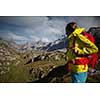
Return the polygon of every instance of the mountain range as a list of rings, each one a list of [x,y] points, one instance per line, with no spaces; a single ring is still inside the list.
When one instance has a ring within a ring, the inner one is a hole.
[[[50,52],[53,51],[65,51],[65,49],[66,49],[68,45],[67,38],[65,37],[60,39],[59,39],[53,42],[44,42],[40,40],[41,41],[33,42],[29,42],[25,44],[21,45],[15,43],[17,42],[11,41],[7,41],[6,42],[9,46],[10,47],[14,49],[19,52],[25,52],[33,50],[44,51]],[[4,41],[6,40],[0,39],[3,41]]]
[[[50,52],[53,51],[61,51],[65,52],[67,47],[68,47],[67,37],[62,36],[61,38],[52,42],[44,42],[40,40],[41,41],[34,42],[36,41],[30,42],[26,42],[28,43],[21,45],[15,43],[17,42],[11,41],[6,41],[6,44],[10,45],[8,46],[14,49],[19,52],[24,52],[33,50],[44,51]],[[100,27],[91,27],[88,32],[92,34],[95,38],[97,45],[99,45],[100,43]],[[0,42],[2,40],[4,40],[0,38]]]

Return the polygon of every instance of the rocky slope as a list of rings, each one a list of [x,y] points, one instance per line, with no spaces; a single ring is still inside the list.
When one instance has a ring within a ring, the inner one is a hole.
[[[1,39],[0,40],[0,82],[24,82],[43,83],[43,82],[48,83],[54,82],[57,83],[62,83],[66,82],[67,83],[71,82],[71,78],[70,73],[67,73],[66,68],[66,64],[67,60],[66,57],[66,53],[61,51],[62,50],[67,47],[67,42],[66,38],[61,38],[63,39],[59,39],[51,43],[44,43],[41,41],[39,41],[35,43],[28,43],[24,45],[20,46],[16,44],[16,43],[12,41],[12,42],[5,41]],[[96,42],[99,48],[100,48],[100,43],[99,45],[100,39],[100,27],[96,28],[92,27],[94,28],[90,28],[89,32],[95,36]],[[96,74],[92,76],[89,76],[87,82],[100,82],[100,75],[98,74]],[[99,59],[97,64],[96,67],[97,70],[100,70],[100,51],[99,54]]]
[[[100,27],[91,27],[88,32],[92,34],[95,38],[96,44],[100,50]]]
[[[17,51],[15,51],[8,45],[9,43],[8,42],[1,39],[0,40],[0,75],[10,71],[10,67],[7,67],[16,61],[19,57],[18,53],[15,52]]]
[[[40,40],[41,41],[27,43],[23,45],[17,45],[13,42],[9,44],[16,49],[18,51],[22,53],[33,50],[44,51],[50,52],[53,51],[61,51],[65,52],[67,47],[68,47],[68,45],[67,38],[65,37],[62,38],[54,41],[55,42],[50,42],[46,43]]]
[[[10,43],[7,41],[1,39],[0,42],[0,82],[30,82],[38,80],[47,76],[49,72],[50,72],[54,69],[58,67],[59,65],[63,65],[64,64],[66,60],[65,60],[66,58],[65,53],[59,52],[50,52],[42,51],[32,50],[28,50],[25,52],[20,52],[20,51],[18,52],[19,47],[16,45],[14,45],[14,42]]]

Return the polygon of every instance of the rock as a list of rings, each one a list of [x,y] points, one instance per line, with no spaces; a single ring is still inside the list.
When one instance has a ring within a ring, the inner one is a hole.
[[[2,69],[2,67],[0,67],[0,72]]]
[[[7,73],[5,71],[1,71],[0,73],[1,75]]]
[[[31,59],[25,63],[25,65],[28,64],[32,63],[32,59]]]
[[[41,56],[41,60],[44,60],[46,57],[47,56]]]
[[[57,78],[55,77],[49,82],[54,83],[56,83]]]
[[[39,74],[39,78],[43,78],[45,75],[46,74],[42,71],[40,71]]]
[[[0,52],[0,56],[4,55],[2,54],[4,53]]]
[[[0,52],[3,53],[4,53],[4,50],[2,49],[0,49]]]
[[[7,41],[3,40],[1,41],[0,39],[0,62],[3,62],[1,63],[3,64],[0,63],[0,65],[3,65],[6,66],[7,64],[7,66],[11,64],[12,63],[14,62],[12,61],[15,61],[17,57],[17,55],[18,55],[14,49],[10,47],[9,43]]]
[[[32,67],[29,71],[29,74],[32,74],[34,69]]]
[[[6,62],[6,65],[10,65],[10,62]]]
[[[53,69],[57,67],[53,65],[50,65],[49,68],[49,72],[53,70]]]
[[[28,57],[24,56],[24,60],[25,59]]]
[[[58,55],[56,55],[55,58],[55,60],[59,61],[60,59]]]
[[[100,59],[98,59],[97,64],[100,65]]]
[[[0,66],[2,66],[2,63],[0,61]]]
[[[41,55],[38,55],[38,56],[34,58],[34,62],[37,61],[41,60]]]
[[[20,62],[21,61],[18,61],[15,63],[16,67]]]
[[[6,73],[10,71],[10,69],[11,68],[2,66],[1,68],[0,66],[0,73],[1,75]]]
[[[91,27],[88,32],[90,33],[94,36],[96,43],[96,44],[98,47],[99,49],[100,47],[100,27]]]
[[[38,56],[34,54],[33,56],[32,54],[32,62],[34,62],[34,59]]]
[[[9,72],[10,68],[8,67],[4,67],[4,70],[7,72]]]

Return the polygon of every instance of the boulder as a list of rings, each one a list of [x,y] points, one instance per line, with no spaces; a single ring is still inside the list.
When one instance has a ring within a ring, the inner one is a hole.
[[[99,49],[100,47],[100,27],[92,27],[87,31],[90,33],[94,36],[96,43],[96,44],[98,47]]]

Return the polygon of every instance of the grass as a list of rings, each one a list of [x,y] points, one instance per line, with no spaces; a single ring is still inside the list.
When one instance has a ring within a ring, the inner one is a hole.
[[[11,65],[9,66],[10,70],[9,72],[5,74],[0,76],[0,82],[13,82],[11,83],[18,82],[26,82],[27,80],[27,75],[28,77],[27,73],[28,73],[25,67],[23,66],[19,66]]]
[[[23,59],[21,58],[23,57],[19,58],[14,62],[10,65],[8,66],[10,69],[10,71],[5,74],[1,75],[0,76],[0,82],[1,82],[5,83],[3,82],[10,83],[23,83],[30,82],[34,80],[35,80],[39,79],[37,77],[39,76],[34,75],[34,73],[30,74],[29,72],[32,68],[36,70],[36,71],[40,71],[40,68],[42,68],[44,73],[45,73],[46,76],[49,72],[51,66],[56,66],[56,67],[60,65],[62,65],[66,62],[64,60],[58,61],[39,61],[35,62],[25,65],[24,66],[25,62],[29,59]],[[19,61],[21,62],[17,65],[16,64],[17,61]],[[36,74],[39,74],[37,73],[39,72],[35,73]]]
[[[48,60],[38,61],[27,64],[25,63],[31,59],[32,55],[31,53],[26,53],[28,54],[18,54],[18,56],[15,62],[14,60],[11,65],[7,66],[10,68],[10,71],[5,74],[1,75],[0,76],[0,82],[7,83],[25,83],[34,81],[39,80],[39,72],[40,74],[42,68],[44,75],[44,77],[48,80],[46,76],[47,76],[51,75],[52,76],[51,74],[55,72],[57,75],[56,76],[58,77],[52,77],[52,80],[50,76],[49,78],[51,79],[51,81],[47,81],[50,82],[67,83],[71,83],[71,79],[70,74],[68,75],[63,72],[61,72],[62,71],[64,71],[64,70],[61,69],[63,68],[63,64],[64,65],[66,64],[66,60],[62,59],[60,61],[56,61],[52,59],[51,58],[48,62]],[[99,83],[100,81],[100,75],[95,75],[90,77],[89,75],[87,82],[90,83]],[[100,67],[99,62],[96,67],[96,69],[100,69]],[[63,76],[59,76],[58,74],[63,74],[64,74]],[[17,65],[16,63],[19,61],[19,62]],[[60,69],[60,65],[61,67],[62,65],[62,68]],[[60,71],[60,73],[59,73],[59,69],[60,70],[62,70]],[[99,57],[100,59],[100,55],[99,53]],[[27,56],[26,57],[26,58],[23,57]],[[55,68],[52,67],[55,66]],[[54,71],[58,71],[58,72],[57,72]],[[38,52],[37,53],[38,55]]]

